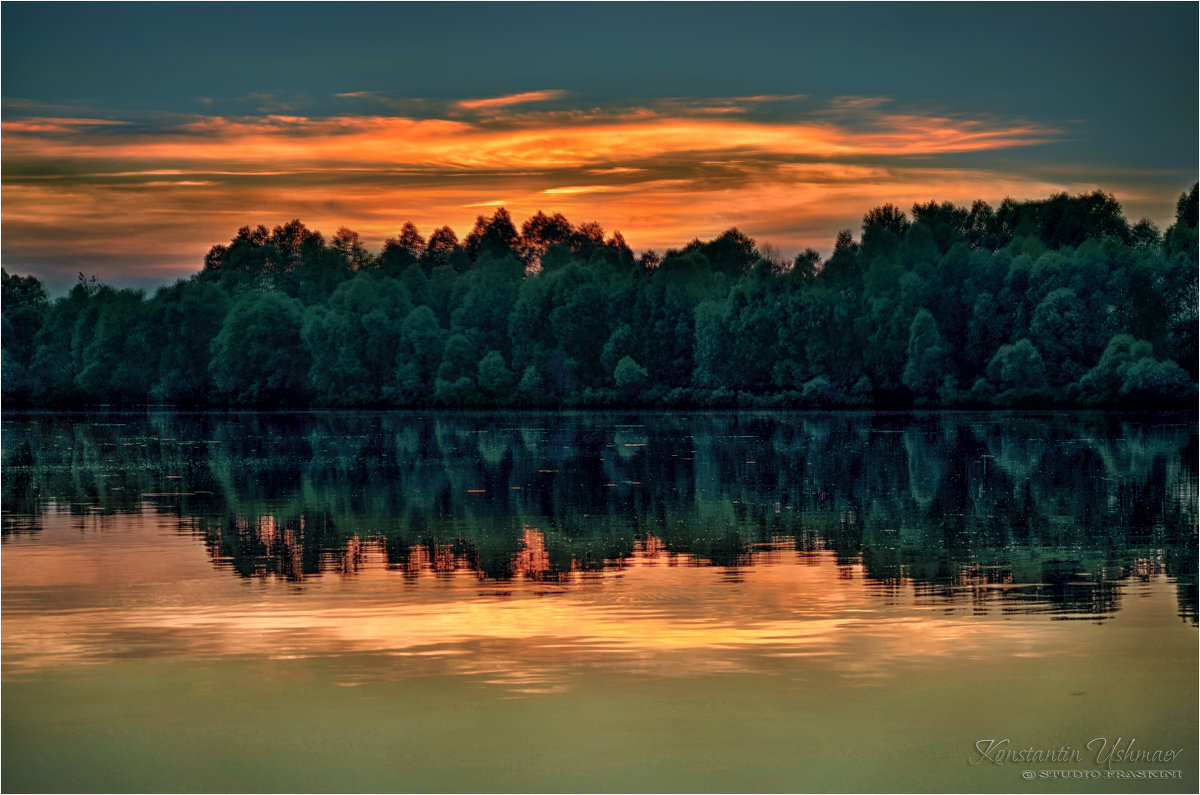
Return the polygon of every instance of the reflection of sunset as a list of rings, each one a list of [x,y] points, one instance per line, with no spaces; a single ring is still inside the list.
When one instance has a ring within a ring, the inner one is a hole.
[[[544,535],[535,528],[525,527],[523,530],[522,547],[515,560],[513,568],[516,573],[533,578],[538,578],[550,571],[550,560],[546,549]]]
[[[92,665],[144,655],[170,665],[187,660],[294,658],[337,669],[352,655],[370,657],[379,676],[461,676],[523,695],[576,688],[580,669],[669,677],[743,672],[855,687],[903,680],[905,672],[1071,657],[1114,627],[1151,633],[1195,621],[1183,565],[1195,523],[1195,488],[1183,460],[1193,427],[1122,421],[1104,438],[1089,420],[968,414],[892,418],[829,414],[668,416],[572,415],[427,416],[336,412],[302,419],[259,414],[202,426],[190,415],[165,414],[146,419],[11,417],[5,424],[5,479],[38,496],[24,502],[6,495],[2,568],[5,677],[37,676],[50,665]],[[1126,528],[1121,556],[1111,553],[1112,527]],[[927,510],[928,494],[962,498]],[[1053,447],[1038,441],[1052,435],[1078,443]]]
[[[414,548],[407,573],[390,568],[379,545],[351,537],[343,567],[354,566],[355,576],[308,579],[303,597],[279,588],[263,590],[250,602],[237,580],[214,577],[198,545],[181,535],[164,544],[173,520],[151,514],[121,518],[130,532],[117,539],[110,532],[77,534],[72,527],[102,527],[100,518],[47,514],[46,545],[7,545],[3,560],[5,591],[4,644],[7,669],[65,661],[100,662],[115,654],[145,653],[298,657],[380,652],[458,673],[497,673],[505,686],[549,681],[560,657],[677,674],[726,671],[819,670],[849,679],[886,677],[894,665],[941,659],[965,660],[1000,653],[1015,657],[1069,654],[1069,638],[1060,622],[1009,622],[1002,613],[981,614],[969,604],[934,607],[904,588],[883,601],[859,565],[839,566],[829,552],[797,552],[786,540],[754,556],[740,583],[729,583],[722,567],[657,564],[699,562],[689,555],[672,555],[651,535],[620,567],[543,582],[550,568],[543,535],[526,527],[512,582],[487,584],[457,562],[450,547]],[[265,517],[243,524],[246,532],[295,552],[295,528],[284,528]],[[120,604],[88,602],[92,587],[115,576],[124,582]],[[1157,578],[1149,588],[1166,619],[1171,619],[1171,587]],[[136,570],[120,562],[152,543],[156,554],[138,556]],[[51,597],[46,584],[74,582]]]

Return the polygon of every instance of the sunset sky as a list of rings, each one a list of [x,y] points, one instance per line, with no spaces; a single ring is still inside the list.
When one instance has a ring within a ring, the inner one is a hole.
[[[1166,228],[1178,194],[1197,180],[1197,4],[389,4],[4,4],[2,12],[2,260],[8,272],[33,274],[60,290],[81,271],[113,284],[154,286],[198,271],[204,252],[246,225],[277,225],[296,217],[329,236],[341,225],[356,230],[373,251],[411,219],[425,235],[445,223],[463,237],[477,216],[505,205],[518,224],[540,209],[621,231],[633,250],[663,250],[734,226],[789,255],[808,245],[827,255],[839,228],[859,229],[864,211],[887,202],[1000,200],[1103,189],[1116,194],[1131,221],[1146,216]]]

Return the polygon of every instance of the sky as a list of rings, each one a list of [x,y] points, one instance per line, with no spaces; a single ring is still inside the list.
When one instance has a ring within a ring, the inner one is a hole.
[[[110,284],[152,287],[198,272],[205,252],[247,225],[275,226],[296,218],[330,237],[341,225],[355,230],[373,251],[411,220],[424,235],[448,223],[462,238],[478,216],[504,205],[518,224],[539,210],[620,232],[635,251],[676,247],[735,227],[789,256],[808,246],[828,255],[839,229],[859,231],[865,211],[885,203],[1002,201],[1102,189],[1117,196],[1131,222],[1147,216],[1165,230],[1179,195],[1198,179],[1198,7],[1196,3],[659,3],[4,3],[0,10],[0,259],[9,273],[30,273],[61,290],[83,272]]]

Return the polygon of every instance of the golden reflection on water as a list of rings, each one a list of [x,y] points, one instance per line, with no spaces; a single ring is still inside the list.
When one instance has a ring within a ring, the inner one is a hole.
[[[967,755],[980,737],[1048,747],[1121,736],[1147,747],[1196,748],[1195,425],[1128,422],[1116,417],[759,415],[646,416],[631,424],[596,414],[503,418],[331,412],[310,417],[153,415],[148,418],[6,418],[1,524],[4,791],[1021,791],[1020,768],[969,766]],[[1082,787],[1083,791],[1197,791],[1193,753],[1176,781]]]
[[[454,562],[449,550],[416,547],[402,569],[388,564],[383,542],[351,539],[344,569],[306,579],[302,586],[278,579],[240,580],[215,567],[202,546],[181,531],[179,520],[151,512],[110,517],[49,511],[39,536],[9,538],[2,554],[4,676],[34,675],[40,669],[134,658],[255,656],[271,660],[377,654],[379,666],[339,678],[340,684],[435,674],[470,675],[517,693],[559,692],[580,681],[579,674],[614,667],[624,672],[672,677],[733,672],[776,675],[799,681],[831,678],[845,685],[880,683],[931,664],[966,668],[976,661],[1030,657],[1080,658],[1088,653],[1078,639],[1097,632],[1096,621],[1055,621],[1047,614],[1016,614],[978,598],[977,590],[938,599],[910,584],[868,580],[861,563],[839,562],[830,551],[797,551],[790,539],[778,539],[739,568],[710,566],[689,555],[669,554],[653,536],[637,543],[632,556],[605,569],[552,574],[542,532],[526,526],[511,581],[487,580]],[[1171,583],[1154,574],[1126,587],[1131,594],[1114,620],[1177,624]],[[266,537],[288,540],[258,521]]]

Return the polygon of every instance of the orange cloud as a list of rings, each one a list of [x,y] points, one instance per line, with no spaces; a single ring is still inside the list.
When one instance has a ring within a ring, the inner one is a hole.
[[[617,186],[605,185],[586,185],[584,186],[569,186],[545,189],[543,192],[549,195],[567,195],[591,193],[609,192],[621,189]]]
[[[609,231],[619,229],[635,250],[678,246],[696,236],[708,237],[734,226],[789,253],[810,246],[826,252],[839,228],[857,229],[864,211],[888,201],[907,208],[913,201],[1030,198],[1061,190],[1115,189],[1064,171],[1047,177],[1019,168],[974,167],[967,158],[1057,140],[1060,131],[1028,122],[877,111],[871,101],[858,103],[851,122],[836,113],[781,120],[705,113],[706,106],[671,103],[619,110],[551,111],[472,120],[381,115],[316,118],[292,115],[191,118],[130,124],[102,120],[45,118],[2,122],[5,266],[20,272],[52,258],[70,273],[108,258],[116,264],[136,249],[139,264],[183,276],[198,269],[205,251],[245,224],[277,225],[294,217],[327,232],[345,224],[376,248],[409,220],[426,232],[447,223],[463,235],[481,209],[504,204],[518,221],[538,211],[561,212],[575,222],[597,220]],[[563,92],[540,91],[468,102],[476,109],[502,110],[515,104],[556,98]],[[1169,216],[1173,193],[1166,192],[1162,215]],[[748,97],[741,104],[777,99]]]
[[[68,118],[43,117],[37,118],[3,122],[3,131],[19,134],[38,134],[67,133],[79,128],[124,125],[128,122],[119,121],[81,118]]]
[[[644,171],[644,169],[619,166],[617,167],[592,169],[588,169],[587,173],[602,175],[611,174],[634,173]]]
[[[277,115],[252,119],[206,118],[152,133],[136,132],[126,135],[89,136],[71,128],[58,135],[30,134],[22,122],[3,122],[5,161],[47,157],[80,161],[101,158],[176,166],[221,164],[336,168],[435,167],[508,169],[619,166],[622,162],[703,153],[723,154],[740,153],[787,157],[905,156],[971,152],[1033,145],[1053,138],[1057,131],[1032,125],[989,125],[979,121],[898,115],[882,117],[868,129],[853,129],[826,122],[771,123],[747,119],[695,118],[610,118],[575,124],[512,127],[436,119],[422,120],[398,117],[337,117],[321,119]]]
[[[465,100],[455,103],[458,108],[469,110],[489,109],[533,102],[547,101],[561,98],[566,93],[561,90],[543,90],[537,91],[525,92],[499,97],[469,100]]]
[[[841,96],[834,99],[831,104],[835,110],[869,110],[891,101],[888,97],[881,97]]]

